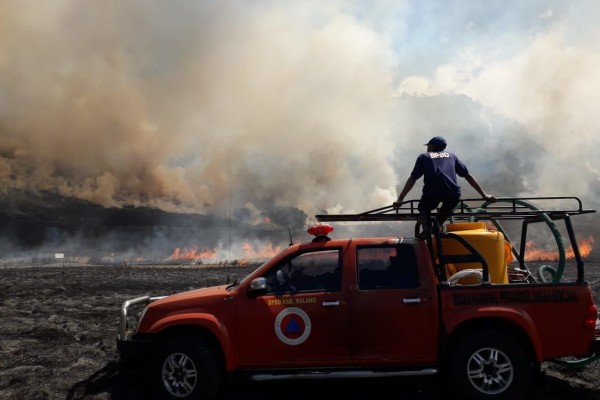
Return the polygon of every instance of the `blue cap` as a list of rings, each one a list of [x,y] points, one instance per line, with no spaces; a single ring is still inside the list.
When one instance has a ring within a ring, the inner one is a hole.
[[[444,148],[447,144],[446,140],[442,137],[440,136],[436,136],[432,138],[431,138],[428,143],[427,143],[423,145],[428,146],[430,145],[436,147],[440,147],[444,146]]]

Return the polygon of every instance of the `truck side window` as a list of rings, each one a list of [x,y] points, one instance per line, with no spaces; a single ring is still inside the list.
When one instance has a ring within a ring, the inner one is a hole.
[[[412,288],[418,287],[418,272],[415,252],[413,247],[410,245],[399,244],[394,246],[362,247],[358,249],[357,258],[358,288],[362,290],[385,289]]]
[[[339,250],[326,250],[313,252],[303,253],[293,258],[284,261],[268,271],[264,276],[267,280],[267,293],[270,294],[308,292],[333,291],[338,291],[341,287],[341,263]]]

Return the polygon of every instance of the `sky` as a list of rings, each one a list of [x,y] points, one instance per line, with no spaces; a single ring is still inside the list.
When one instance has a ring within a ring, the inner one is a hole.
[[[599,206],[600,158],[597,154],[600,122],[596,109],[600,84],[600,3],[596,1],[478,1],[472,0],[390,1],[265,1],[127,0],[92,2],[69,0],[0,0],[0,185],[5,189],[48,190],[116,208],[127,205],[156,207],[167,211],[227,215],[231,209],[243,209],[248,220],[263,221],[273,207],[293,207],[312,217],[315,213],[356,213],[392,204],[429,137],[441,135],[448,139],[448,150],[457,153],[487,192],[499,196],[579,196],[589,209]],[[463,198],[477,195],[463,179]],[[416,184],[406,200],[420,198],[420,187]]]

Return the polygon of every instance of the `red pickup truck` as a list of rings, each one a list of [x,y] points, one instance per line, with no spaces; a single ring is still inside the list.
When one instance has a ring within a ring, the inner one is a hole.
[[[596,329],[598,313],[589,284],[585,282],[583,264],[569,216],[595,211],[583,209],[578,198],[557,198],[503,199],[493,205],[471,206],[464,199],[450,222],[426,240],[406,237],[331,238],[332,225],[323,222],[348,221],[418,221],[412,199],[399,209],[388,207],[356,215],[316,215],[319,224],[307,230],[316,237],[305,243],[292,244],[239,282],[161,297],[144,296],[124,302],[121,309],[117,347],[123,359],[144,357],[159,399],[214,399],[240,375],[256,380],[335,377],[420,376],[440,374],[460,397],[480,399],[515,399],[527,396],[543,361],[594,357],[600,350]],[[558,233],[553,221],[564,220],[575,258],[577,273],[570,281],[561,281],[563,264],[550,272],[551,282],[528,270],[523,247],[519,252],[498,221],[515,220],[522,221],[521,240],[526,240],[528,224],[542,222]],[[575,201],[575,207],[554,210],[538,209],[530,201],[553,203],[564,199]]]

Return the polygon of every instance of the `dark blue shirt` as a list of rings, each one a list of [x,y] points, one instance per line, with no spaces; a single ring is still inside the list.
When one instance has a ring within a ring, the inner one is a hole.
[[[443,198],[460,196],[461,189],[457,182],[456,176],[464,177],[469,174],[467,167],[452,153],[443,151],[439,152],[428,152],[420,154],[417,159],[411,175],[413,179],[417,180],[424,175],[423,195],[429,197],[439,197]]]

